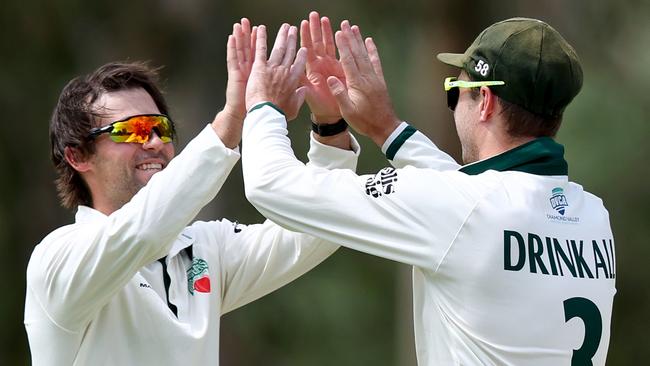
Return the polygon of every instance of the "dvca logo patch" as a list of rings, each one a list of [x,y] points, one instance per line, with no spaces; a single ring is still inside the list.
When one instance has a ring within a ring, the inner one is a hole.
[[[188,289],[191,294],[194,295],[194,292],[209,293],[211,289],[207,263],[205,260],[198,258],[194,258],[191,266],[187,271],[188,285]]]
[[[567,207],[569,206],[566,197],[563,193],[563,188],[557,187],[552,189],[552,195],[550,199],[550,203],[553,209],[554,209],[563,216]]]

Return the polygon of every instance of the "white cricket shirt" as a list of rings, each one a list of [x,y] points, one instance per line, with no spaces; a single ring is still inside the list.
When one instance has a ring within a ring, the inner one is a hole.
[[[269,293],[303,274],[335,251],[337,246],[309,236],[288,231],[268,221],[258,225],[240,225],[227,220],[189,223],[203,206],[214,198],[239,157],[238,153],[225,147],[208,125],[195,139],[124,206],[109,216],[87,207],[79,207],[74,224],[62,227],[49,234],[34,250],[28,266],[25,322],[34,366],[59,365],[97,366],[106,365],[219,365],[219,327],[221,315]],[[309,157],[311,165],[355,169],[358,146],[354,141],[357,153],[329,147],[312,141]]]
[[[263,106],[249,112],[244,125],[243,169],[247,197],[256,208],[268,218],[289,229],[308,233],[353,249],[413,266],[414,322],[417,357],[420,365],[502,365],[533,366],[583,364],[604,365],[609,341],[616,272],[614,243],[607,212],[601,200],[568,180],[562,146],[547,138],[540,138],[499,155],[462,168],[414,128],[403,123],[382,148],[395,167],[385,168],[375,175],[359,176],[350,171],[305,167],[295,159],[288,140],[285,118],[271,107]]]

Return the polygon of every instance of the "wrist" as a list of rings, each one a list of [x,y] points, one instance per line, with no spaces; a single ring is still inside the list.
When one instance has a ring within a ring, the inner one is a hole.
[[[341,149],[346,150],[352,150],[352,140],[350,134],[347,130],[343,132],[335,135],[329,136],[321,136],[315,133],[312,133],[313,138],[317,141],[322,144]]]
[[[286,117],[286,115],[284,111],[277,105],[272,102],[268,101],[261,101],[254,104],[252,104],[247,113],[249,113],[253,111],[261,108],[265,106],[268,106],[274,109],[281,114]]]
[[[329,114],[331,115],[323,114],[319,114],[311,113],[310,116],[312,122],[318,124],[322,125],[327,124],[332,124],[336,123],[343,118],[340,114]]]
[[[235,148],[241,140],[241,133],[244,119],[233,115],[225,110],[225,108],[218,113],[211,124],[213,130],[225,146],[231,149]]]
[[[318,123],[313,115],[311,115],[311,127],[313,132],[317,135],[322,137],[326,137],[338,135],[348,130],[348,124],[343,118],[339,118],[336,122],[332,123]]]
[[[393,116],[391,119],[384,123],[381,123],[382,128],[372,133],[374,134],[368,136],[377,146],[381,147],[388,138],[393,132],[397,128],[399,127],[402,121]]]
[[[241,106],[244,108],[237,108],[230,105],[227,102],[223,109],[217,115],[218,117],[221,113],[222,117],[220,118],[226,118],[230,121],[234,122],[239,121],[243,122],[246,116],[245,106]]]

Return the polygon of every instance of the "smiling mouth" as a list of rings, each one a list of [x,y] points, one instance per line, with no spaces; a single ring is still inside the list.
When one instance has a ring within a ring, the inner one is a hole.
[[[163,166],[162,164],[158,163],[148,163],[144,164],[141,164],[135,167],[139,170],[150,171],[157,171],[162,170]]]

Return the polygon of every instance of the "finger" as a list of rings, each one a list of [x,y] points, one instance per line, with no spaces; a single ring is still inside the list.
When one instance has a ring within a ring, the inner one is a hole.
[[[299,87],[295,92],[291,99],[292,110],[296,113],[288,119],[293,119],[297,116],[299,111],[305,100],[306,93],[307,89],[306,87]]]
[[[321,30],[321,26],[318,12],[312,11],[309,15],[309,22],[311,37],[313,44],[313,48],[316,55],[325,55],[325,49],[322,39],[323,41]]]
[[[257,27],[258,26],[254,26],[251,30],[250,41],[249,51],[251,55],[249,61],[246,65],[246,69],[247,75],[251,73],[250,72],[252,68],[252,64],[253,64],[256,51],[257,28]]]
[[[358,70],[355,62],[351,52],[348,40],[343,31],[337,31],[335,35],[336,44],[339,51],[340,58],[340,62],[347,80],[348,79],[350,80],[355,78],[358,74]]]
[[[280,28],[277,34],[273,48],[269,59],[269,63],[273,65],[277,65],[281,63],[283,59],[286,52],[287,41],[287,37],[289,26],[286,22]]]
[[[244,54],[244,59],[239,61],[245,64],[252,62],[251,36],[251,30],[250,21],[246,18],[242,18],[240,22],[243,35],[243,39],[242,40],[243,44],[242,46]]]
[[[289,28],[287,39],[287,47],[282,64],[287,67],[290,67],[293,61],[296,51],[297,33],[297,29],[294,25]]]
[[[350,25],[348,20],[343,20],[341,23],[340,27],[341,31],[345,31],[350,30]]]
[[[235,38],[233,35],[229,35],[227,43],[227,57],[226,57],[228,73],[235,72],[239,69],[237,53]]]
[[[255,46],[255,61],[262,64],[266,64],[267,46],[267,41],[266,28],[264,25],[260,25],[257,29],[256,35]]]
[[[381,62],[379,56],[378,50],[372,38],[368,37],[365,41],[365,44],[368,51],[370,61],[375,72],[384,82],[383,68],[382,70]]]
[[[304,86],[310,87],[311,85],[310,81],[309,80],[306,75],[307,74],[303,74],[299,76],[300,81],[299,85]]]
[[[355,62],[360,72],[366,74],[370,73],[374,73],[369,57],[358,26],[355,25],[351,27],[349,32],[350,48],[352,53],[354,57]]]
[[[255,52],[258,30],[258,26],[254,26],[251,31],[250,43],[250,47],[251,51],[254,55]]]
[[[363,45],[363,39],[361,35],[360,28],[356,25],[354,25],[350,28],[354,36],[354,39],[358,45]]]
[[[302,20],[300,26],[300,46],[307,48],[307,57],[308,61],[312,61],[316,59],[316,57],[313,51],[313,46],[310,33],[309,22],[306,20]]]
[[[350,99],[344,84],[337,78],[333,76],[329,76],[327,80],[328,88],[329,86],[330,91],[335,98],[340,110],[344,115],[348,112],[352,110],[352,103]]]
[[[305,72],[306,60],[306,56],[307,50],[301,47],[298,51],[296,55],[295,59],[289,70],[288,85],[293,87],[297,86],[303,76]]]
[[[321,25],[323,40],[325,47],[325,53],[333,58],[336,58],[336,52],[334,40],[333,33],[330,21],[328,17],[321,17]]]
[[[358,46],[356,47],[356,41],[349,22],[348,20],[344,20],[341,24],[341,32],[344,38],[347,43],[347,48],[349,52],[350,56],[350,60],[354,63],[355,67],[355,72],[358,73],[361,71],[357,63],[357,58],[359,58]],[[338,37],[337,40],[336,38],[338,48]],[[339,53],[341,51],[339,48]]]
[[[233,26],[233,33],[235,44],[236,50],[236,54],[238,63],[245,63],[246,58],[244,48],[244,37],[241,24],[235,23]]]

